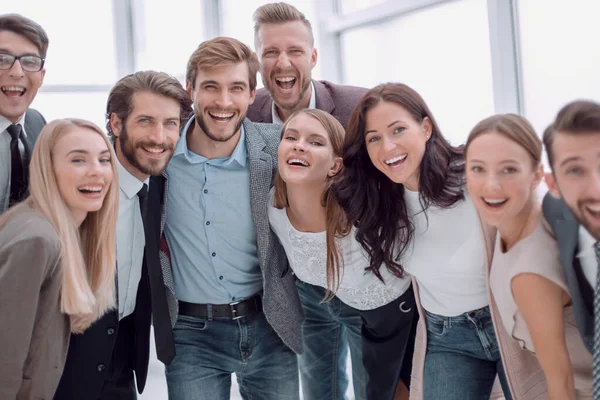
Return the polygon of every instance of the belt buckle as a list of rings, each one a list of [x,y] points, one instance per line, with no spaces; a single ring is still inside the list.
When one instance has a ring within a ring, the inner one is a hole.
[[[240,319],[244,317],[244,315],[237,315],[237,311],[235,307],[236,305],[241,303],[243,301],[235,301],[237,302],[229,303],[232,315],[232,320],[236,320]]]

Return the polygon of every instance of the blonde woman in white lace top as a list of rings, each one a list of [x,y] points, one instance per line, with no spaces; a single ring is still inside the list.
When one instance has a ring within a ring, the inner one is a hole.
[[[342,167],[341,153],[344,134],[342,125],[330,115],[322,111],[305,109],[293,114],[284,125],[278,155],[278,176],[270,197],[269,218],[272,227],[285,249],[291,268],[298,279],[298,287],[306,316],[306,321],[303,327],[305,353],[309,356],[321,353],[325,332],[319,328],[326,313],[324,309],[331,303],[343,302],[347,314],[357,315],[360,326],[357,331],[354,320],[341,318],[337,320],[350,335],[361,333],[359,346],[350,346],[351,353],[362,359],[363,375],[359,379],[366,388],[359,388],[355,398],[393,400],[398,381],[409,382],[417,314],[415,309],[410,277],[398,278],[382,267],[380,279],[368,269],[370,263],[368,254],[355,239],[354,230],[348,225],[344,214],[331,195],[329,189],[333,179],[340,174]],[[321,381],[333,381],[336,377],[320,376]],[[336,320],[337,315],[329,309],[331,319]],[[302,369],[304,361],[300,358],[301,373],[310,374]],[[311,392],[316,398],[324,394]]]

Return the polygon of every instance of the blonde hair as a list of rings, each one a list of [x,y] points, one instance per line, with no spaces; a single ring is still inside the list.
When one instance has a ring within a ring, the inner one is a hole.
[[[276,3],[269,3],[259,7],[255,11],[253,15],[254,24],[254,34],[255,48],[257,52],[261,45],[259,34],[260,27],[264,24],[279,24],[298,21],[302,22],[307,29],[310,37],[310,44],[311,48],[314,47],[314,38],[311,24],[304,14],[295,7],[285,2],[280,2]]]
[[[324,301],[331,300],[339,287],[341,275],[340,271],[343,263],[343,258],[338,249],[336,238],[348,236],[351,228],[344,211],[334,198],[331,188],[332,184],[342,175],[342,169],[335,175],[327,178],[326,186],[322,193],[321,204],[326,208],[326,274],[327,286]],[[287,120],[283,126],[281,133],[282,138],[289,124],[296,116],[307,115],[317,120],[326,131],[335,157],[342,157],[345,130],[339,121],[327,112],[317,109],[302,109],[293,113]],[[290,206],[287,194],[287,185],[278,172],[275,177],[273,206],[280,209]]]
[[[186,84],[194,90],[195,87],[198,70],[210,70],[225,65],[232,64],[247,63],[249,79],[249,86],[250,92],[254,91],[257,85],[257,73],[259,66],[258,60],[256,54],[248,46],[236,39],[227,37],[218,37],[202,42],[190,57],[187,64],[186,77]]]
[[[29,197],[20,205],[15,206],[3,217],[8,217],[22,207],[30,207],[38,212],[49,221],[56,231],[61,243],[62,286],[60,303],[62,312],[70,316],[71,332],[81,333],[115,305],[116,227],[119,194],[116,157],[107,137],[100,128],[91,122],[79,119],[59,119],[51,122],[44,127],[36,141],[31,160],[30,169]],[[102,137],[111,154],[111,168],[113,172],[113,178],[101,208],[95,212],[89,212],[79,228],[75,224],[73,217],[59,190],[52,162],[54,149],[60,138],[76,129],[82,129],[95,132]]]

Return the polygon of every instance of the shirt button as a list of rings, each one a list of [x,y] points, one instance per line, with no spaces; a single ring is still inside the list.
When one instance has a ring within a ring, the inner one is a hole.
[[[232,297],[232,301],[235,301],[237,299],[234,297]]]
[[[223,278],[223,276],[219,276],[219,280],[222,280]]]
[[[212,252],[211,256],[212,254],[212,257],[215,257],[216,256],[216,252]]]
[[[116,331],[112,328],[108,328],[106,332],[108,334],[106,335],[112,336],[115,332]]]
[[[210,221],[207,221],[206,224],[207,226],[210,225]]]
[[[206,189],[205,188],[203,192],[206,194],[208,193],[208,190]]]
[[[98,364],[97,367],[97,371],[99,372],[103,372],[106,368],[107,367],[103,364]]]

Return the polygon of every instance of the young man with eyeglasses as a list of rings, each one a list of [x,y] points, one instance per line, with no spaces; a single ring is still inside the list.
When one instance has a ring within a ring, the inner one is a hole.
[[[42,115],[29,107],[43,82],[45,73],[44,64],[49,42],[47,34],[40,25],[29,19],[17,14],[0,14],[0,215],[9,207],[21,200],[27,195],[29,158],[36,139],[46,122]]]

